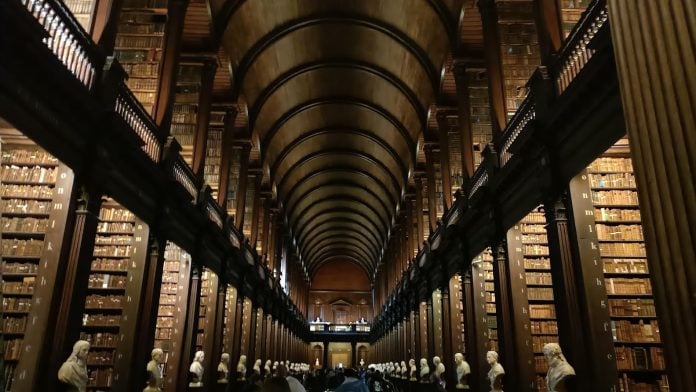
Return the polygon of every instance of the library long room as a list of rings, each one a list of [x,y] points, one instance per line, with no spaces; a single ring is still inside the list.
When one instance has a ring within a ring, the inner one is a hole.
[[[457,392],[696,392],[696,77],[696,8],[692,0],[350,0],[4,0],[0,2],[0,215],[1,267],[0,392],[279,392]]]

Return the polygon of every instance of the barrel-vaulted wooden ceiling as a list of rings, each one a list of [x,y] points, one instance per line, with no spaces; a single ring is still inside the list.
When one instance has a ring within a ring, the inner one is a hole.
[[[274,189],[288,221],[292,236],[310,275],[322,264],[337,258],[354,260],[371,276],[380,261],[396,214],[414,168],[419,137],[427,127],[429,109],[443,93],[443,65],[456,45],[469,45],[476,51],[478,11],[465,29],[460,26],[460,18],[468,8],[475,11],[472,0],[209,0],[215,28],[222,34],[221,42],[231,64],[233,98],[243,98],[250,131],[259,142],[260,162],[266,174],[264,182]]]

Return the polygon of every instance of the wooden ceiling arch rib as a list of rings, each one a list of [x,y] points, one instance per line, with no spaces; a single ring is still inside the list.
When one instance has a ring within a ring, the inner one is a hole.
[[[409,175],[416,166],[417,142],[427,125],[427,112],[440,92],[442,66],[457,38],[459,17],[463,0],[361,0],[338,2],[319,0],[210,0],[216,29],[229,56],[234,79],[233,94],[243,95],[248,103],[248,126],[259,147],[259,163],[266,168],[270,185],[274,186],[302,260],[312,273],[327,262],[340,258],[352,260],[371,277],[381,261],[397,209],[408,185]]]

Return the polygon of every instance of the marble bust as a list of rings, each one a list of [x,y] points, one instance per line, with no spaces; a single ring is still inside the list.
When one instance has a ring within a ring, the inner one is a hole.
[[[464,360],[464,356],[460,353],[456,353],[454,357],[456,366],[457,383],[454,389],[469,389],[468,382],[467,384],[466,378],[471,371],[468,363]]]
[[[237,373],[237,380],[240,381],[245,381],[246,379],[246,362],[247,358],[246,355],[241,355],[236,369]]]
[[[549,343],[544,345],[543,352],[547,363],[549,367],[546,378],[547,390],[550,392],[567,392],[566,382],[569,377],[575,376],[574,368],[567,362],[558,343]]]
[[[488,351],[486,355],[486,359],[488,363],[491,367],[488,373],[488,378],[490,382],[491,388],[491,392],[503,392],[503,384],[502,380],[505,372],[502,366],[498,362],[498,353],[494,351]]]
[[[202,380],[204,369],[203,365],[204,355],[204,351],[197,351],[195,354],[194,359],[190,366],[189,371],[191,377],[189,385],[191,387],[201,387],[203,384]]]
[[[393,377],[396,377],[394,378],[400,377],[401,371],[401,369],[399,363],[394,363],[393,372]]]
[[[264,376],[268,376],[271,374],[271,370],[272,362],[269,358],[265,363],[264,368]]]
[[[409,362],[409,375],[410,381],[417,381],[417,370],[416,363],[414,359],[410,359]]]
[[[408,377],[408,369],[405,361],[401,361],[401,378],[403,379],[407,379]]]
[[[445,388],[445,381],[442,376],[445,372],[446,369],[439,356],[433,356],[433,363],[435,368],[433,372],[432,379],[433,382],[438,384]]]
[[[88,375],[86,363],[87,357],[90,347],[90,342],[83,340],[78,340],[74,345],[71,355],[68,358],[61,366],[58,372],[58,378],[62,383],[66,385],[66,391],[71,392],[86,392],[88,379]]]
[[[261,371],[261,367],[262,361],[261,359],[257,359],[254,364],[252,370],[253,368],[253,372],[260,375]]]
[[[151,361],[148,362],[146,369],[148,377],[147,386],[144,390],[144,392],[160,392],[163,385],[163,379],[160,367],[163,362],[164,358],[164,351],[160,348],[154,348],[151,353]]]
[[[426,383],[430,380],[428,380],[430,373],[430,371],[427,360],[426,358],[421,358],[420,361],[420,382],[422,383]]]
[[[218,383],[228,383],[229,367],[229,363],[230,357],[229,353],[222,353],[220,361],[217,368],[218,376]]]

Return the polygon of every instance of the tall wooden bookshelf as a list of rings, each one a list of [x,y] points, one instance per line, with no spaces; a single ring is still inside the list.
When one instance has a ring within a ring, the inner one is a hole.
[[[223,333],[223,353],[227,353],[231,355],[232,352],[233,342],[235,338],[234,334],[235,316],[237,297],[237,289],[228,285],[225,300],[225,309]],[[237,359],[230,358],[230,366],[233,365],[232,361]]]
[[[249,238],[251,234],[253,211],[254,199],[257,195],[257,184],[254,176],[249,176],[249,180],[247,182],[247,186],[245,198],[246,198],[244,205],[244,212],[239,211],[238,213],[244,213],[244,219],[243,223],[242,232],[245,238]]]
[[[90,32],[91,28],[92,17],[94,10],[96,0],[64,0],[64,3],[73,14],[85,31]]]
[[[131,355],[128,343],[133,341],[136,326],[133,321],[137,319],[139,309],[130,304],[137,301],[141,294],[147,245],[147,226],[132,213],[113,200],[107,199],[101,206],[90,272],[81,333],[81,339],[89,341],[92,345],[87,359],[89,375],[88,390],[109,390],[118,373],[118,366],[125,356]],[[137,300],[128,302],[129,297]]]
[[[182,148],[181,154],[185,161],[191,166],[193,159],[193,152],[198,115],[198,108],[202,74],[202,64],[190,64],[186,63],[178,65],[176,85],[176,90],[171,123],[171,135],[175,137]]]
[[[181,351],[183,347],[184,331],[189,285],[191,277],[191,256],[172,242],[166,244],[164,264],[155,333],[155,347],[161,348],[165,354],[165,359],[162,367],[165,391],[173,391],[181,364]]]
[[[217,200],[218,191],[220,179],[220,175],[222,152],[222,140],[223,136],[225,111],[211,110],[210,119],[208,129],[208,136],[206,148],[206,156],[204,172],[205,182],[211,187],[213,199]]]
[[[458,352],[466,355],[464,315],[462,285],[462,279],[460,274],[456,274],[450,279],[449,286],[450,303],[452,304],[450,313],[452,322],[452,329],[453,353],[457,353]]]
[[[115,46],[114,55],[119,61],[128,75],[127,84],[133,93],[147,111],[152,114],[157,99],[161,61],[163,52],[164,38],[167,16],[167,0],[125,0],[120,17]]]
[[[594,207],[595,229],[598,238],[600,255],[603,263],[605,281],[615,351],[620,378],[619,383],[620,391],[669,391],[665,369],[664,355],[652,291],[642,228],[638,196],[630,153],[630,147],[627,139],[622,139],[587,168]]]
[[[204,351],[207,358],[212,355],[213,339],[213,331],[215,327],[215,315],[217,300],[218,279],[217,275],[208,268],[204,268],[201,277],[200,300],[199,311],[198,330],[196,338],[196,351]]]
[[[1,240],[2,280],[2,327],[0,332],[3,378],[2,391],[19,390],[13,387],[16,370],[32,368],[24,343],[37,346],[44,337],[39,328],[27,328],[29,319],[41,323],[49,316],[47,307],[33,308],[35,300],[46,300],[50,302],[61,252],[61,246],[68,214],[69,199],[72,187],[73,175],[71,170],[14,129],[0,128],[0,145],[2,169],[0,179]]]
[[[485,147],[492,139],[492,125],[490,115],[490,102],[488,90],[488,83],[485,72],[482,70],[467,71],[468,90],[470,109],[470,116],[474,158],[474,170],[478,167],[482,160],[482,152]]]
[[[227,215],[234,221],[238,212],[236,208],[237,206],[237,200],[240,196],[238,193],[238,188],[240,179],[241,163],[241,158],[242,152],[240,147],[236,146],[230,150],[230,163],[228,179],[227,202]]]
[[[484,274],[484,291],[487,334],[488,340],[485,345],[488,350],[498,351],[497,314],[494,283],[493,262],[493,256],[491,248],[487,248],[472,261],[480,264]]]
[[[527,95],[526,84],[532,74],[540,63],[540,56],[534,10],[535,6],[533,0],[496,0],[498,19],[498,30],[500,42],[505,95],[505,103],[508,119],[512,117]]]
[[[529,306],[530,328],[534,357],[535,387],[536,391],[546,391],[546,385],[545,378],[548,368],[542,349],[546,343],[559,343],[551,273],[551,262],[549,256],[549,251],[544,212],[538,209],[529,213],[518,225],[522,246],[527,298]]]
[[[558,0],[559,4],[563,32],[565,37],[567,37],[573,29],[592,0]]]
[[[423,210],[422,212],[423,216],[423,226],[424,228],[423,233],[423,237],[422,241],[427,241],[429,237],[431,230],[430,225],[429,200],[428,183],[426,179],[422,178],[420,183],[421,187],[422,206]]]

